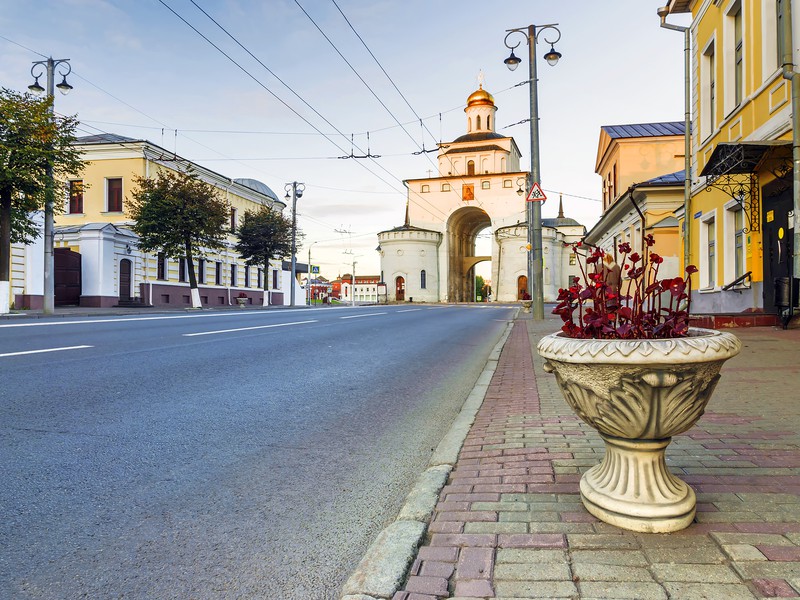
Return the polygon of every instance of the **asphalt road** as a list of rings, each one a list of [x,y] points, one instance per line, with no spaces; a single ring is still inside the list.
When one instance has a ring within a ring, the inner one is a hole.
[[[466,398],[513,309],[486,305],[479,307],[381,307],[204,313],[70,319],[3,321],[0,327],[0,598],[254,598],[311,600],[333,598],[376,534],[395,517],[405,497]]]

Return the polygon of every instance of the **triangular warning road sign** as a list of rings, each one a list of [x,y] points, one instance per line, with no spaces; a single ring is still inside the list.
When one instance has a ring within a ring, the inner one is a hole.
[[[544,202],[547,198],[540,186],[538,182],[534,182],[529,193],[526,198],[526,202]]]

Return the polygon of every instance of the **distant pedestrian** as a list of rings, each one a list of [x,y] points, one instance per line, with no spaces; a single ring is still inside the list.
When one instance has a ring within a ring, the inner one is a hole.
[[[606,304],[609,309],[613,310],[619,307],[620,301],[619,297],[621,286],[621,270],[619,265],[615,262],[613,257],[610,253],[606,253],[603,258],[604,263],[603,268],[603,278],[605,283],[610,288],[607,292],[607,302]]]

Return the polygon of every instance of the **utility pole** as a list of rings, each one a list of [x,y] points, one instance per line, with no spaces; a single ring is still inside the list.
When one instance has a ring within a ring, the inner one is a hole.
[[[356,261],[354,260],[352,264],[351,284],[351,294],[352,306],[355,307],[355,273]]]
[[[296,280],[296,228],[296,208],[297,200],[302,197],[305,187],[303,183],[295,182],[285,184],[286,197],[285,195],[286,200],[292,199],[292,228],[291,251],[291,271],[290,294],[290,306],[294,307],[296,292],[295,288]]]

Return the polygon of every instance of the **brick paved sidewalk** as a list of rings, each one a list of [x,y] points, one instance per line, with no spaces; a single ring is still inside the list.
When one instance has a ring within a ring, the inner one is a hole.
[[[404,588],[392,600],[503,598],[719,599],[800,597],[800,331],[760,328],[736,330],[745,345],[741,354],[728,362],[705,415],[692,430],[674,439],[666,454],[669,467],[696,489],[698,499],[697,521],[684,531],[671,534],[644,534],[618,529],[597,520],[581,504],[578,485],[581,474],[602,459],[603,445],[597,433],[577,419],[563,400],[552,376],[543,372],[535,347],[541,336],[558,329],[556,320],[536,321],[518,319],[505,346],[482,407],[466,439],[457,464],[441,494],[428,533]]]

